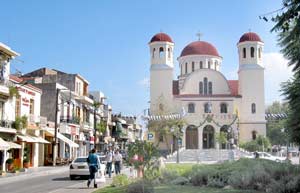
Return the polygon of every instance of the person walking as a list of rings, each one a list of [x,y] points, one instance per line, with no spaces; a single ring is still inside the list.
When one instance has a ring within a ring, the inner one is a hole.
[[[122,154],[119,153],[119,150],[116,150],[115,155],[114,153],[115,168],[116,175],[120,174],[122,161]]]
[[[110,179],[111,178],[112,168],[113,156],[113,152],[111,148],[110,148],[108,152],[107,153],[106,159],[107,163],[107,169],[108,173]]]
[[[95,174],[98,170],[99,167],[98,162],[98,158],[96,154],[95,155],[96,150],[94,149],[92,149],[91,152],[88,157],[87,160],[89,167],[89,171],[90,173],[89,178],[87,184],[88,188],[89,187],[92,180],[94,180],[94,188],[97,188],[97,184],[95,182]]]

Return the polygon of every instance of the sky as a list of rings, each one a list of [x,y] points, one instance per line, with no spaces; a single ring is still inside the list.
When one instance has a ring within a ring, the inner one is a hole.
[[[125,115],[138,115],[148,108],[149,95],[150,55],[148,44],[152,36],[161,31],[170,35],[175,43],[174,54],[174,59],[178,57],[183,48],[190,42],[197,40],[196,32],[202,32],[202,41],[208,41],[214,45],[223,59],[221,71],[229,79],[237,79],[238,59],[236,44],[242,34],[250,30],[257,33],[265,43],[264,51],[265,77],[265,97],[266,104],[271,104],[275,100],[280,100],[280,82],[285,81],[291,76],[291,71],[287,68],[286,61],[280,53],[280,48],[277,44],[277,34],[269,32],[274,23],[258,19],[259,15],[273,11],[281,7],[281,0],[187,0],[183,1],[177,0],[53,0],[44,1],[36,0],[10,0],[1,2],[0,18],[1,16],[0,40],[22,55],[13,61],[11,67],[12,73],[16,70],[26,73],[44,67],[61,70],[70,73],[78,73],[86,78],[90,83],[89,90],[99,90],[105,93],[115,113],[121,112]],[[175,73],[174,78],[176,78],[179,72],[178,62],[175,60]]]

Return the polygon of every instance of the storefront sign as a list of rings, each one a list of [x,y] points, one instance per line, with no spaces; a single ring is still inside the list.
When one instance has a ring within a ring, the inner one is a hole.
[[[18,87],[17,86],[18,91],[20,91],[27,94],[34,96],[37,95],[35,93],[31,91],[24,88]]]

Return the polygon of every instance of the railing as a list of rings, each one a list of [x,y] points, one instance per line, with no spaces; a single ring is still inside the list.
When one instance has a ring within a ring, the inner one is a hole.
[[[4,120],[0,120],[0,127],[8,128],[12,128],[13,121]]]
[[[61,117],[60,118],[60,122],[65,123],[79,124],[78,125],[80,124],[80,118],[76,117],[67,117],[63,116]]]

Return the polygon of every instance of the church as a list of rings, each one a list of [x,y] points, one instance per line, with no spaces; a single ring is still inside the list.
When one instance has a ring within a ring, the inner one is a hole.
[[[149,42],[151,67],[150,68],[150,113],[152,116],[159,115],[166,115],[180,112],[184,107],[186,114],[183,118],[186,124],[180,144],[187,149],[205,149],[226,148],[228,144],[232,145],[253,140],[259,135],[266,136],[266,126],[264,96],[264,68],[262,62],[264,44],[259,35],[253,32],[247,32],[239,38],[237,43],[238,61],[238,80],[228,80],[221,71],[222,61],[222,57],[215,46],[208,42],[199,40],[192,42],[183,48],[180,55],[177,59],[179,66],[180,73],[174,81],[174,42],[170,36],[165,33],[159,33],[153,36]],[[165,139],[157,133],[154,140],[158,143],[161,150],[169,149],[165,140],[168,140],[174,145],[174,137],[170,136]],[[219,144],[216,139],[219,132],[227,132],[228,140],[227,144]]]

